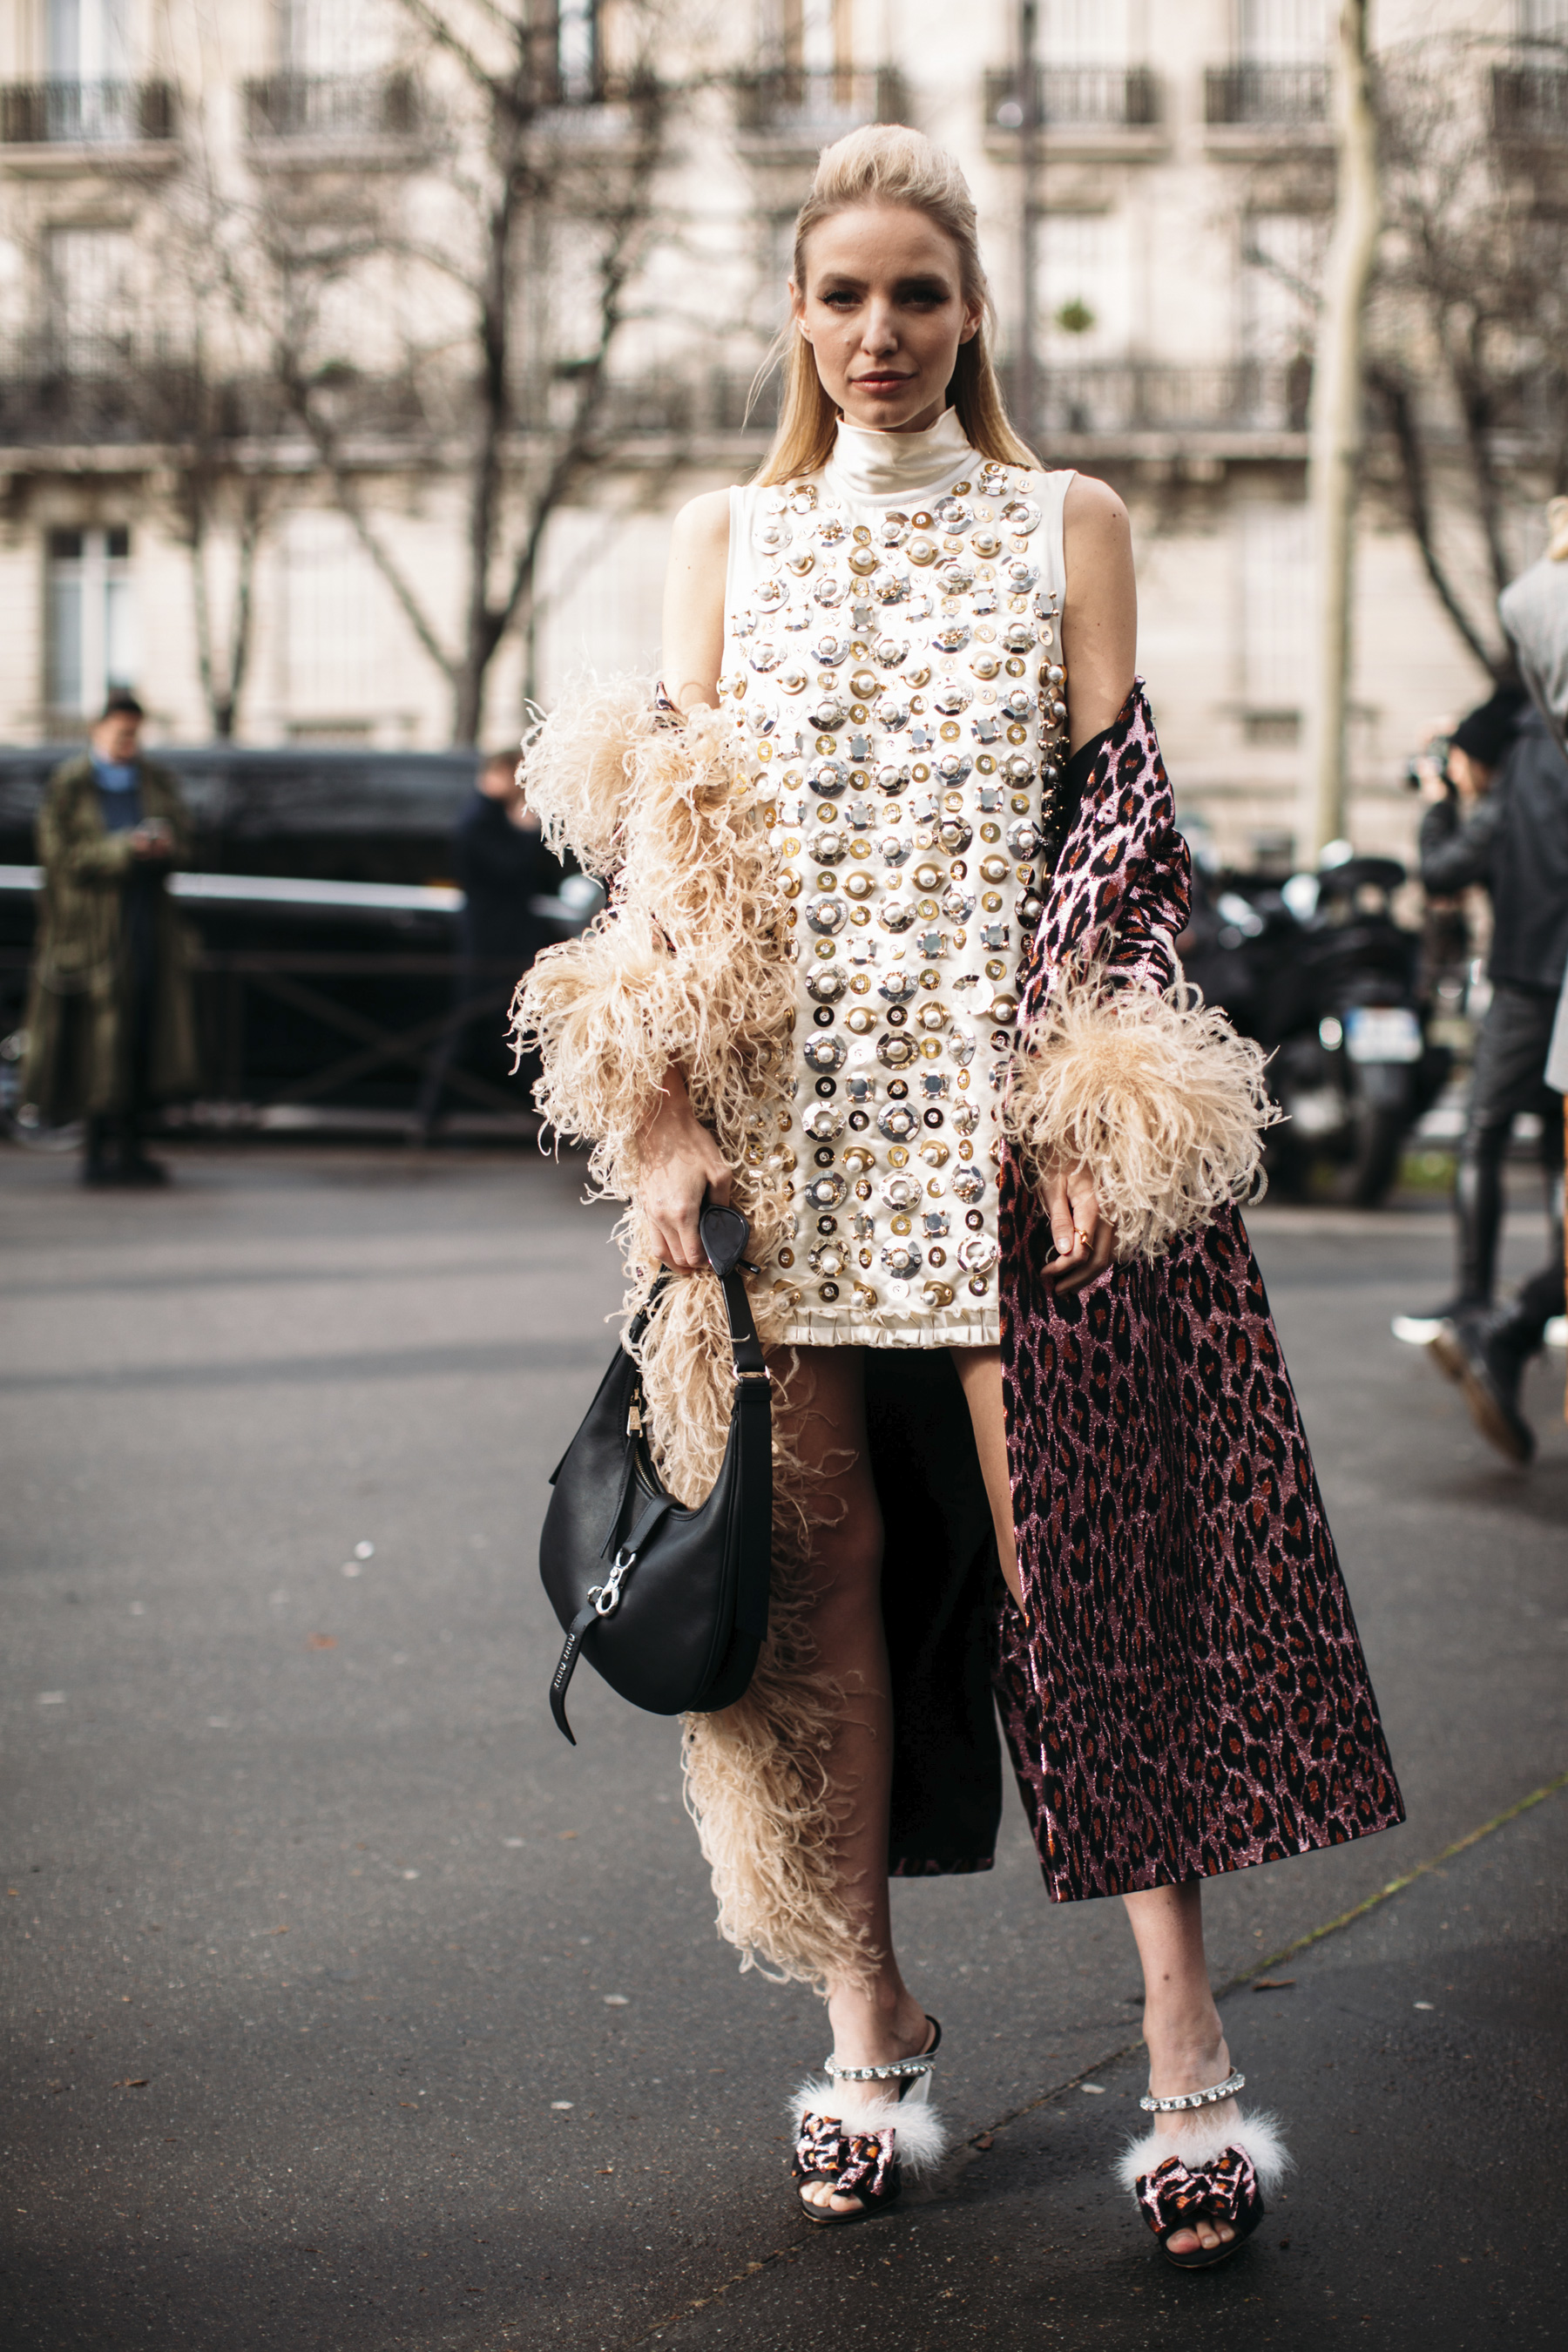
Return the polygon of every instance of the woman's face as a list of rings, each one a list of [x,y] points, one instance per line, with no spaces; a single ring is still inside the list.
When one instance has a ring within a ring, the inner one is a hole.
[[[812,230],[805,247],[805,286],[789,281],[795,328],[812,346],[820,381],[847,423],[874,430],[916,432],[935,424],[942,415],[959,346],[978,332],[982,310],[963,299],[958,249],[952,239],[922,213],[906,206],[858,206],[832,215]]]

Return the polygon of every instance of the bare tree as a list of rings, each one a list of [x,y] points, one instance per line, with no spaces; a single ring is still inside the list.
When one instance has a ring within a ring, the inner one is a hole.
[[[1554,169],[1542,169],[1552,121],[1568,97],[1568,44],[1542,42],[1522,53],[1478,41],[1425,44],[1385,59],[1379,86],[1386,225],[1371,327],[1368,379],[1374,416],[1386,432],[1393,486],[1435,591],[1468,651],[1500,681],[1512,675],[1511,657],[1495,621],[1495,598],[1518,568],[1519,548],[1510,527],[1521,508],[1568,485],[1568,212]]]
[[[548,522],[605,453],[612,355],[632,312],[633,289],[657,229],[653,184],[667,158],[677,89],[658,68],[672,10],[655,0],[628,0],[616,15],[621,54],[562,58],[557,8],[526,0],[473,0],[466,13],[431,0],[397,0],[408,31],[407,80],[447,116],[426,126],[441,165],[438,205],[413,205],[407,182],[373,213],[359,191],[331,234],[277,216],[270,227],[282,321],[273,368],[343,511],[419,642],[450,687],[453,740],[477,740],[490,665],[509,631],[529,632]],[[460,480],[465,510],[463,605],[455,616],[439,611],[376,516],[366,488],[370,464],[356,452],[353,404],[309,356],[313,337],[302,316],[369,260],[405,268],[423,315],[408,328],[402,374],[433,465]]]

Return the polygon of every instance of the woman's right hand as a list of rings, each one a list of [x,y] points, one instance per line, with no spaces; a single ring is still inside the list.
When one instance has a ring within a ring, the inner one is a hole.
[[[678,1271],[699,1271],[708,1264],[700,1235],[699,1214],[706,1201],[725,1207],[731,1197],[731,1171],[709,1131],[696,1119],[680,1073],[672,1069],[667,1076],[659,1108],[643,1134],[638,1158],[637,1203],[651,1226],[664,1264]]]

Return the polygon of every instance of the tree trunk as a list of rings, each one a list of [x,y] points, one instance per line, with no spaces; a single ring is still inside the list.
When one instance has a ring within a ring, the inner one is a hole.
[[[1336,205],[1316,357],[1310,422],[1309,498],[1314,560],[1314,640],[1297,839],[1297,862],[1315,864],[1326,844],[1342,836],[1345,820],[1347,713],[1357,478],[1362,439],[1363,314],[1380,223],[1375,121],[1372,106],[1367,37],[1368,0],[1342,0],[1334,81],[1337,170]]]

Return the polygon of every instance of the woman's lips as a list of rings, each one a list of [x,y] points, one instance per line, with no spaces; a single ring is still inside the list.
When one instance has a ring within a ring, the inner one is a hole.
[[[913,379],[910,376],[893,373],[884,374],[869,374],[852,380],[855,388],[872,390],[893,390]]]

